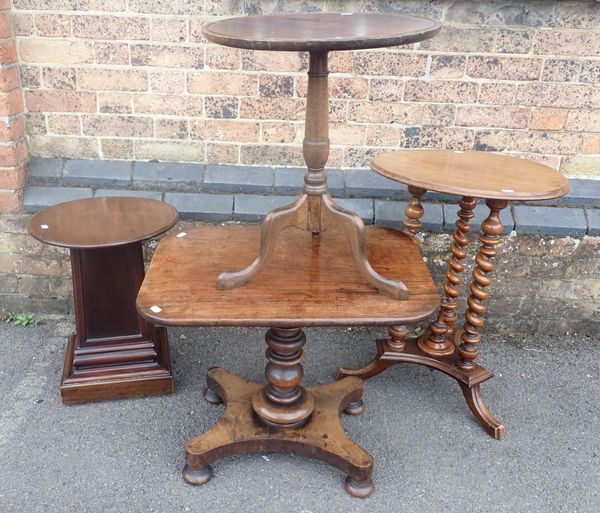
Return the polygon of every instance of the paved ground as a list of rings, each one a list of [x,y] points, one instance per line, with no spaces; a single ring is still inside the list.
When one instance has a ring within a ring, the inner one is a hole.
[[[234,458],[215,465],[215,478],[203,488],[186,485],[180,477],[185,439],[211,426],[223,410],[201,401],[204,371],[217,364],[254,379],[261,379],[263,364],[263,330],[171,330],[172,357],[177,389],[174,396],[62,407],[58,392],[66,336],[72,328],[66,322],[50,322],[32,329],[2,325],[0,332],[0,513],[123,513],[154,512],[319,513],[323,512],[440,513],[444,512],[493,513],[596,513],[600,512],[600,339],[487,339],[482,360],[497,376],[483,388],[489,405],[507,426],[507,439],[502,443],[489,438],[471,417],[454,382],[442,374],[411,366],[397,366],[366,384],[367,414],[343,420],[351,436],[375,456],[376,495],[365,501],[349,498],[342,489],[343,474],[328,465],[288,454],[268,454]],[[358,364],[371,356],[373,337],[381,332],[373,330],[308,330],[306,378],[309,383],[329,382],[338,364]]]

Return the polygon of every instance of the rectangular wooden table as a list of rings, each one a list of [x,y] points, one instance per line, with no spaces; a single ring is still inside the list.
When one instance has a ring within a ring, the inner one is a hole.
[[[206,226],[169,236],[162,240],[153,258],[137,300],[139,313],[147,320],[163,326],[249,326],[270,328],[266,336],[267,346],[266,385],[249,382],[222,369],[215,368],[208,371],[206,399],[214,403],[223,401],[228,405],[223,418],[209,431],[190,440],[186,447],[187,461],[183,474],[188,483],[203,484],[213,476],[209,464],[230,455],[262,451],[289,451],[321,459],[338,467],[348,475],[344,487],[352,495],[364,498],[373,492],[372,474],[373,460],[369,454],[350,440],[340,423],[339,411],[351,414],[363,413],[362,380],[349,376],[332,384],[302,388],[304,335],[302,328],[309,326],[362,326],[366,325],[401,326],[397,331],[398,342],[408,334],[403,325],[431,317],[439,306],[439,296],[415,242],[405,234],[378,228],[368,228],[368,257],[374,268],[392,279],[402,279],[410,292],[408,300],[400,301],[383,295],[366,282],[354,263],[350,245],[343,233],[334,230],[322,232],[319,238],[309,232],[288,227],[277,240],[272,258],[261,273],[243,287],[229,290],[216,290],[216,278],[224,269],[241,267],[252,261],[259,245],[259,226]],[[245,348],[233,347],[231,357]]]

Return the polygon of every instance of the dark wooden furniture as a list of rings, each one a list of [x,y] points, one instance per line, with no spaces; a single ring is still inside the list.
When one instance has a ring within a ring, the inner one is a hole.
[[[41,242],[70,249],[76,321],[76,334],[70,338],[66,355],[61,391],[63,403],[68,404],[100,400],[171,393],[173,388],[166,331],[150,324],[138,316],[134,300],[144,277],[144,265],[141,241],[159,235],[174,226],[179,215],[172,206],[154,200],[123,197],[108,197],[72,201],[48,208],[33,215],[28,224],[29,233]]]
[[[323,460],[340,468],[348,476],[344,486],[352,496],[365,497],[373,492],[372,474],[373,460],[369,453],[353,443],[340,424],[339,413],[343,410],[350,414],[362,414],[362,381],[353,377],[330,384],[307,388],[302,387],[304,334],[301,328],[309,326],[400,325],[428,318],[439,307],[439,296],[414,242],[404,234],[377,228],[370,228],[367,254],[375,269],[395,279],[402,277],[411,292],[409,300],[401,302],[380,294],[365,281],[354,265],[351,247],[343,235],[333,230],[316,239],[308,231],[292,229],[282,231],[264,271],[244,287],[226,291],[216,289],[214,284],[224,262],[237,266],[248,265],[259,246],[258,226],[232,227],[208,226],[189,230],[184,237],[167,236],[160,242],[137,298],[138,311],[148,322],[169,326],[257,326],[270,328],[266,335],[267,346],[266,385],[249,382],[220,368],[208,371],[206,399],[213,403],[224,401],[227,407],[223,417],[212,429],[191,439],[186,446],[187,464],[183,471],[184,480],[192,484],[205,484],[212,476],[210,464],[227,456],[263,451],[290,451]],[[407,334],[398,330],[399,340]]]
[[[230,289],[245,284],[260,272],[272,253],[278,233],[285,227],[294,226],[307,230],[316,235],[329,228],[337,228],[344,232],[351,246],[354,260],[364,279],[384,294],[405,300],[408,296],[407,286],[400,279],[392,280],[376,272],[367,259],[364,224],[359,216],[337,205],[329,193],[324,169],[329,155],[328,98],[328,52],[336,50],[351,50],[408,44],[434,37],[441,25],[428,19],[400,14],[348,13],[300,13],[232,18],[211,23],[202,27],[202,33],[208,40],[223,45],[256,50],[309,51],[307,104],[303,150],[307,167],[303,191],[292,204],[270,211],[262,225],[261,242],[257,258],[243,270],[223,273],[218,277],[217,286],[222,289]]]
[[[407,184],[412,197],[406,209],[406,233],[414,238],[421,226],[420,220],[424,212],[419,199],[428,190],[461,196],[460,208],[449,259],[440,311],[435,320],[421,337],[404,339],[398,344],[395,330],[390,330],[390,340],[377,340],[377,356],[365,366],[355,369],[341,368],[337,379],[353,376],[369,379],[396,363],[415,363],[439,370],[456,379],[473,414],[493,438],[500,439],[504,437],[504,426],[496,419],[483,402],[479,385],[494,375],[476,363],[489,293],[487,288],[491,283],[491,274],[494,268],[492,261],[503,230],[500,214],[510,200],[539,200],[560,197],[569,191],[568,181],[558,172],[546,166],[517,158],[487,153],[428,150],[387,152],[376,157],[370,166],[377,172],[391,179]],[[484,199],[491,213],[482,223],[481,245],[476,255],[463,327],[455,327],[457,303],[469,238],[472,229],[468,222],[473,218],[477,198]]]

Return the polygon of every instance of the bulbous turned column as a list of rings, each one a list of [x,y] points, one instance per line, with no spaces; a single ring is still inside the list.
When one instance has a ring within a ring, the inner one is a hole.
[[[254,394],[252,401],[253,410],[266,425],[279,429],[299,427],[304,424],[311,414],[314,406],[313,396],[300,385],[304,376],[302,363],[303,359],[303,347],[306,341],[305,335],[300,328],[270,328],[265,337],[268,347],[265,353],[268,361],[265,369],[265,373],[268,383]]]
[[[405,338],[408,336],[409,332],[406,326],[400,325],[396,326],[392,326],[388,328],[389,339],[387,340],[387,344],[388,348],[394,351],[403,351],[406,346]]]
[[[412,237],[415,238],[422,227],[421,219],[425,213],[421,203],[421,197],[425,194],[426,190],[415,186],[408,186],[408,190],[412,197],[405,208],[404,212],[407,218],[404,222],[405,232]]]
[[[460,207],[456,228],[453,234],[453,240],[444,285],[444,295],[441,301],[441,307],[435,322],[431,323],[429,337],[419,340],[418,345],[423,352],[432,356],[440,356],[449,355],[454,352],[454,343],[448,335],[452,333],[457,316],[455,311],[457,307],[457,299],[460,294],[457,288],[463,281],[460,275],[466,269],[462,262],[467,255],[465,249],[469,243],[468,236],[472,229],[468,222],[474,217],[473,211],[477,203],[476,199],[469,197],[462,197],[459,203]]]
[[[482,223],[482,234],[479,238],[481,245],[475,259],[476,265],[472,274],[473,279],[470,285],[470,295],[467,301],[468,308],[465,313],[465,320],[461,337],[462,343],[458,346],[459,360],[456,365],[465,370],[475,369],[475,361],[479,355],[479,349],[478,345],[481,339],[481,329],[484,323],[483,315],[488,311],[485,304],[490,294],[486,289],[491,283],[490,273],[495,269],[492,260],[497,254],[496,245],[500,243],[503,226],[500,220],[500,213],[507,205],[507,201],[490,199],[485,201],[490,210],[490,214]]]

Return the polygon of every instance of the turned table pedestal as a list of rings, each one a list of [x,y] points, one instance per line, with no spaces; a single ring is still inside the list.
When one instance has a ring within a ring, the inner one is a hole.
[[[398,326],[390,330],[390,340],[377,340],[377,356],[364,367],[353,369],[342,368],[337,377],[357,376],[367,380],[397,363],[415,363],[442,371],[457,380],[471,411],[492,437],[500,440],[504,435],[504,427],[494,416],[482,400],[480,384],[494,376],[491,372],[476,363],[489,293],[493,263],[503,231],[500,214],[510,201],[542,200],[560,197],[569,191],[569,183],[560,173],[544,165],[508,156],[487,153],[434,150],[415,150],[385,153],[376,157],[371,164],[372,169],[386,177],[408,185],[412,198],[406,209],[405,232],[416,240],[424,211],[419,200],[428,190],[460,196],[460,207],[445,279],[441,307],[436,318],[423,336],[396,341],[396,332],[406,328]],[[469,235],[472,230],[469,222],[474,216],[477,199],[484,199],[490,213],[481,225],[480,246],[475,258],[464,321],[461,327],[455,326],[458,318],[456,312],[469,241]]]
[[[350,246],[342,234],[333,230],[314,240],[310,232],[290,228],[281,233],[268,264],[258,276],[244,287],[225,291],[216,289],[214,283],[225,261],[240,267],[251,262],[259,244],[257,226],[236,227],[208,226],[163,238],[155,254],[137,299],[138,311],[147,321],[166,326],[224,326],[267,327],[266,385],[250,382],[219,368],[208,371],[206,399],[212,403],[226,402],[226,410],[221,420],[210,430],[191,439],[186,446],[187,463],[183,472],[184,479],[191,484],[203,484],[212,477],[210,464],[227,456],[263,451],[288,451],[323,460],[341,469],[348,476],[344,486],[351,495],[364,498],[372,493],[373,460],[370,454],[355,444],[346,434],[338,417],[342,410],[350,414],[362,413],[362,381],[353,377],[329,384],[306,388],[302,387],[304,334],[301,328],[314,326],[401,325],[429,318],[439,306],[439,297],[414,241],[404,233],[370,227],[367,254],[375,269],[395,279],[403,278],[410,291],[409,300],[399,301],[382,295],[365,281],[354,264]],[[244,347],[231,347],[232,358]]]
[[[243,285],[260,273],[272,253],[279,232],[290,225],[306,230],[317,236],[328,228],[340,230],[350,243],[354,264],[367,282],[384,294],[399,299],[406,299],[409,293],[405,284],[399,279],[393,280],[378,273],[369,262],[366,252],[365,226],[358,215],[337,205],[329,193],[325,169],[329,154],[328,54],[332,51],[365,49],[409,44],[431,38],[441,29],[439,24],[427,18],[398,14],[354,13],[296,13],[232,18],[207,24],[202,29],[203,35],[210,41],[223,45],[254,50],[289,51],[309,51],[308,79],[306,105],[305,134],[303,145],[303,154],[307,167],[303,190],[292,204],[272,210],[266,217],[261,228],[261,241],[257,258],[242,270],[220,273],[216,282],[218,288],[228,289]]]
[[[177,211],[171,206],[154,200],[123,197],[108,197],[72,201],[51,207],[33,215],[28,225],[29,233],[41,242],[70,249],[76,322],[76,334],[70,338],[66,354],[62,383],[60,389],[63,403],[81,403],[91,401],[172,393],[173,386],[170,368],[166,329],[156,327],[139,317],[136,310],[135,299],[144,277],[142,241],[158,235],[174,226],[178,218]]]

